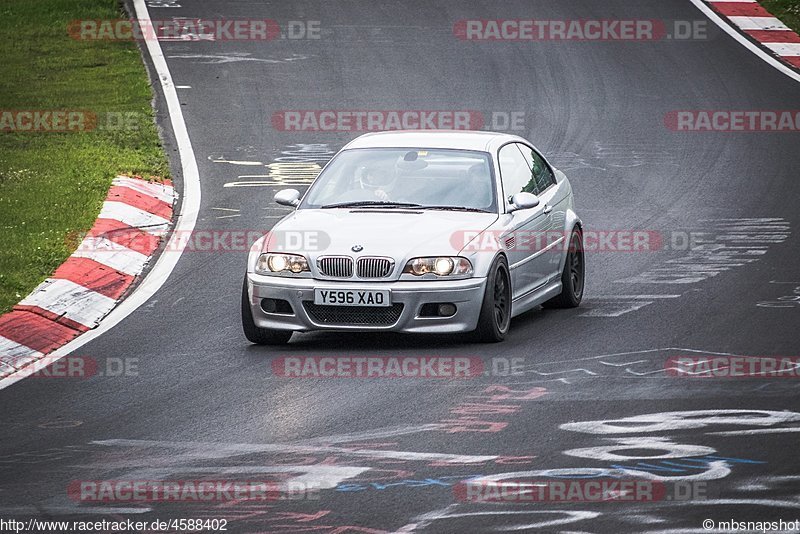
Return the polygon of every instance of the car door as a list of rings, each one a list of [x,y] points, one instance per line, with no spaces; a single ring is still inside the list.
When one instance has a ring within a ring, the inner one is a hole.
[[[512,299],[519,298],[541,286],[548,280],[551,268],[543,249],[546,245],[544,237],[550,226],[550,216],[543,201],[538,206],[509,213],[506,225],[501,235],[501,241],[505,245],[508,258],[513,290]],[[538,185],[519,143],[508,143],[498,150],[498,163],[500,170],[505,212],[509,212],[513,195],[520,192],[536,193]]]
[[[566,185],[556,179],[555,171],[538,151],[532,147],[524,144],[518,144],[531,170],[532,176],[536,184],[535,193],[539,196],[544,211],[547,215],[546,228],[546,242],[542,253],[548,280],[560,276],[561,270],[560,265],[563,254],[561,253],[568,242],[568,236],[564,235],[566,220],[566,210],[568,203]]]

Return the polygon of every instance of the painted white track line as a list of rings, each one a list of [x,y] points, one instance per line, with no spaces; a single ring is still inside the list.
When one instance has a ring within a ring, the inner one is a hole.
[[[49,354],[44,358],[0,380],[0,389],[5,388],[40,370],[107,332],[146,302],[160,289],[174,269],[182,254],[182,247],[178,247],[179,236],[190,233],[194,228],[200,207],[201,193],[198,167],[182,113],[180,102],[159,41],[147,39],[146,44],[148,53],[152,61],[161,85],[179,152],[183,179],[183,194],[180,212],[176,220],[174,230],[167,245],[169,252],[160,255],[152,269],[128,298],[123,301],[94,329],[83,334]],[[144,0],[133,0],[136,18],[150,25],[150,18]]]
[[[732,25],[727,22],[702,0],[690,0],[700,11],[704,13],[707,17],[749,50],[755,54],[761,59],[781,72],[796,81],[800,83],[800,73],[795,71],[760,47],[749,40],[735,29]]]

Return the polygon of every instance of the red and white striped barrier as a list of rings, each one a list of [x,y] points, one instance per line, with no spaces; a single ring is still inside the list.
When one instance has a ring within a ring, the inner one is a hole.
[[[137,276],[141,274],[171,223],[175,193],[171,182],[154,183],[119,175],[113,182],[97,220],[73,254],[46,280],[14,307],[12,311],[0,317],[0,379],[41,358],[85,332],[97,326],[125,295]]]
[[[758,42],[786,63],[796,68],[800,68],[800,36],[771,14],[755,0],[727,0],[725,1],[709,1],[708,4],[718,13],[726,18],[741,31]]]

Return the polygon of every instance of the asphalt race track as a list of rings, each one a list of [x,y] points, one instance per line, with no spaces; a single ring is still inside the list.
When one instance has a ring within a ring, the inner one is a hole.
[[[0,436],[0,516],[66,519],[226,519],[231,532],[703,532],[702,520],[771,521],[800,519],[799,380],[790,378],[703,379],[677,376],[668,369],[670,358],[698,355],[798,356],[799,294],[800,154],[797,132],[685,132],[668,129],[664,118],[676,110],[797,110],[800,85],[755,56],[712,23],[688,0],[548,0],[495,2],[178,0],[179,7],[149,7],[151,18],[274,19],[285,29],[289,21],[319,21],[319,39],[161,42],[178,93],[203,183],[197,231],[266,231],[288,210],[271,202],[283,183],[308,184],[302,172],[273,163],[322,164],[360,131],[289,131],[277,126],[286,110],[471,110],[481,114],[490,130],[493,117],[523,113],[524,129],[514,132],[533,141],[570,179],[587,230],[649,230],[665,237],[659,251],[587,251],[587,294],[576,310],[534,310],[515,319],[505,343],[472,345],[459,336],[362,335],[325,333],[295,335],[285,348],[251,346],[242,336],[239,310],[246,251],[186,251],[159,293],[121,323],[77,352],[107,370],[110,362],[133,362],[135,370],[80,379],[29,378],[0,391],[4,427]],[[678,19],[707,22],[706,39],[642,41],[467,41],[453,35],[459,19]],[[255,502],[75,502],[67,489],[86,480],[284,480],[288,476],[319,487],[311,496]],[[472,502],[459,497],[460,480],[504,473],[509,480],[609,479],[633,473],[666,485],[666,496],[653,502]],[[487,374],[470,380],[285,378],[273,374],[271,361],[284,356],[468,356],[482,359]],[[171,156],[174,142],[160,94],[156,102]],[[224,185],[259,180],[268,184],[248,187]],[[176,188],[182,184],[175,156]]]

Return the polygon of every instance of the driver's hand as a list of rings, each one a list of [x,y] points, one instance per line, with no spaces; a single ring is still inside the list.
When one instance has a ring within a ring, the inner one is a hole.
[[[375,196],[379,199],[383,201],[388,201],[389,197],[389,196],[385,191],[381,189],[377,189],[376,191],[375,189]]]

